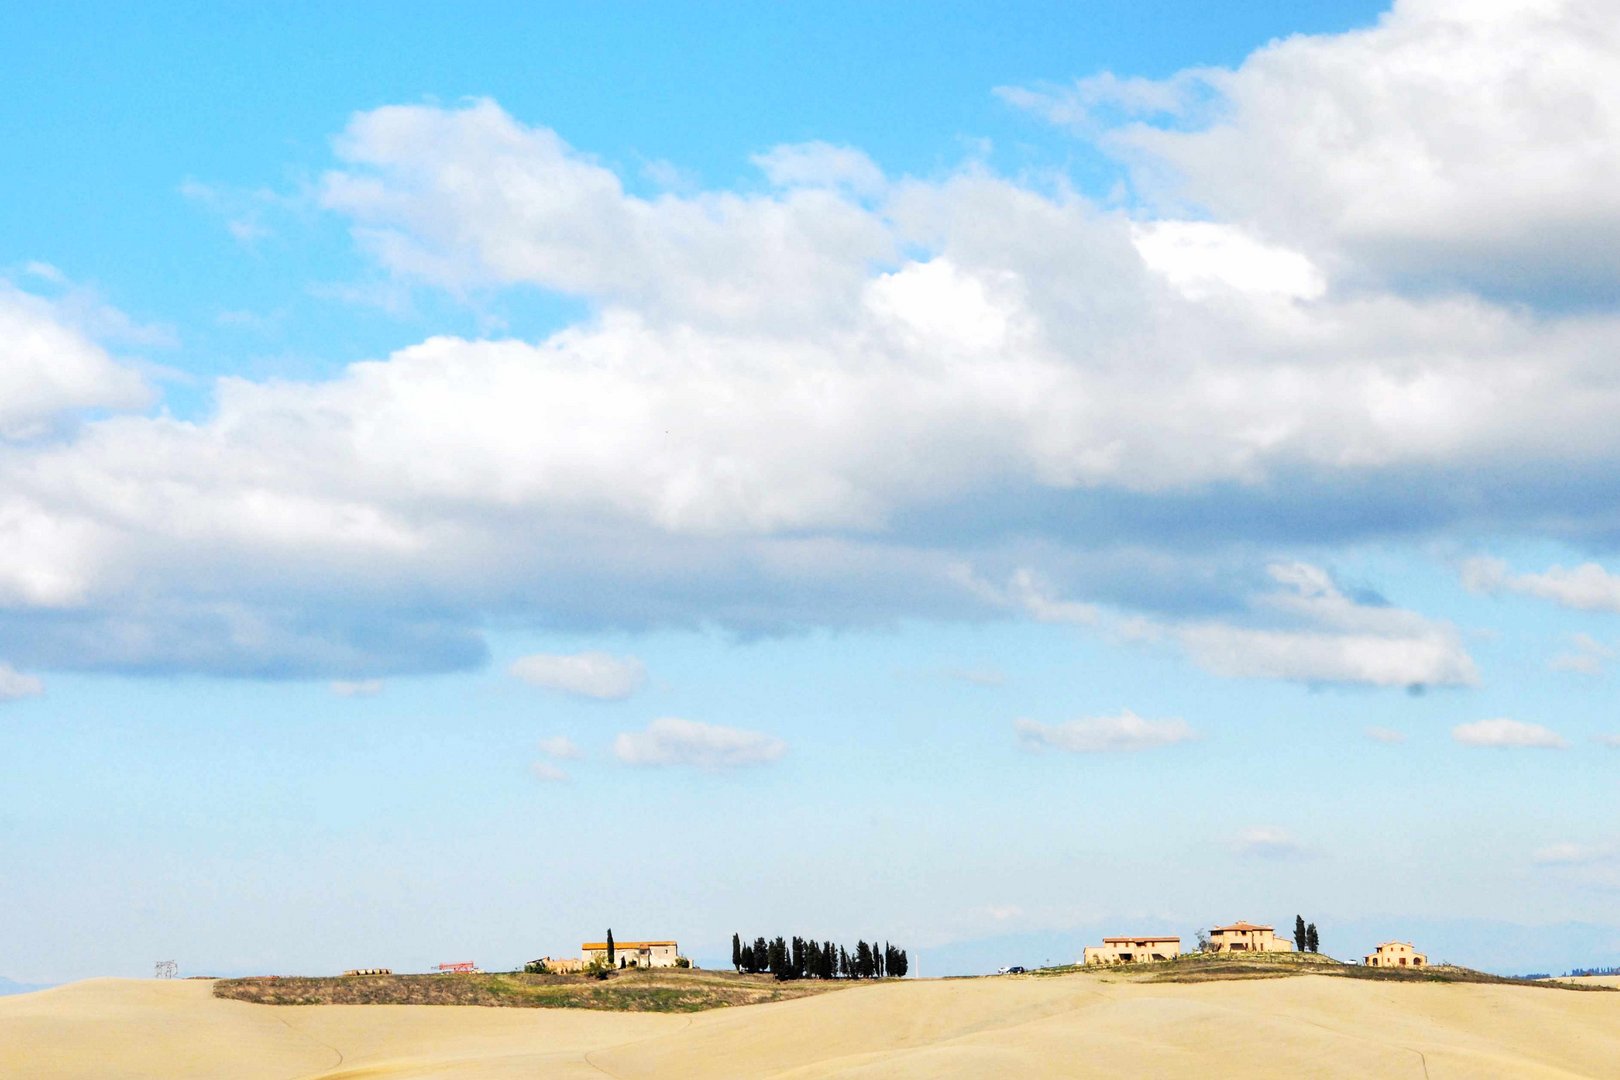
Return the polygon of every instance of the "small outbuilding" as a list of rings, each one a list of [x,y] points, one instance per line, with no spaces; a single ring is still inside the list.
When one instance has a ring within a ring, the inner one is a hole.
[[[1364,962],[1367,966],[1385,968],[1420,968],[1428,966],[1428,957],[1424,954],[1418,953],[1412,943],[1390,941],[1378,945],[1372,953],[1366,955]]]
[[[1102,946],[1086,946],[1083,953],[1083,963],[1087,965],[1106,965],[1170,960],[1180,955],[1180,940],[1178,936],[1140,936],[1136,937],[1104,937]]]

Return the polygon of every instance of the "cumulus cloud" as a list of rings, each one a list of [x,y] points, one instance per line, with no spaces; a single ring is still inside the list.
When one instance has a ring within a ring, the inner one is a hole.
[[[0,702],[12,701],[42,695],[44,691],[44,683],[39,677],[19,672],[6,663],[0,663]]]
[[[1196,732],[1182,719],[1147,720],[1127,709],[1116,716],[1085,718],[1054,724],[1043,724],[1033,720],[1020,718],[1013,723],[1020,745],[1032,750],[1055,750],[1078,753],[1132,752],[1191,741],[1197,738]]]
[[[121,410],[142,407],[149,401],[152,393],[138,372],[116,360],[76,323],[72,312],[59,303],[26,291],[0,276],[0,440],[33,438],[48,433],[52,425],[66,415],[92,408]]]
[[[541,753],[554,759],[565,760],[577,759],[583,756],[579,747],[568,737],[559,735],[545,738],[540,740],[538,746]]]
[[[642,731],[621,733],[614,739],[613,752],[617,759],[628,766],[680,766],[715,771],[766,764],[780,759],[787,751],[786,742],[762,733],[669,717],[654,720]]]
[[[1289,860],[1305,857],[1311,852],[1287,830],[1272,826],[1260,826],[1244,830],[1233,838],[1230,845],[1235,852],[1241,855],[1274,860]]]
[[[1384,604],[1362,602],[1346,595],[1324,570],[1301,562],[1273,564],[1268,570],[1278,588],[1251,601],[1253,616],[1280,624],[1255,626],[1211,621],[1158,624],[1143,620],[1135,624],[1133,632],[1148,638],[1166,637],[1180,644],[1200,666],[1224,676],[1277,679],[1315,683],[1358,683],[1382,686],[1467,686],[1478,681],[1477,669],[1451,625]]]
[[[330,683],[330,691],[337,696],[346,698],[375,696],[381,693],[384,687],[383,680],[369,679],[371,680],[336,680]]]
[[[1541,573],[1514,574],[1503,559],[1475,558],[1463,563],[1462,582],[1473,591],[1485,593],[1513,593],[1549,600],[1561,606],[1582,611],[1620,612],[1620,578],[1598,564],[1589,562],[1570,568],[1554,566]]]
[[[1612,530],[1620,389],[1612,374],[1620,317],[1496,301],[1478,267],[1574,267],[1568,235],[1605,252],[1590,282],[1609,283],[1611,183],[1588,184],[1565,150],[1599,166],[1614,153],[1608,100],[1589,60],[1617,52],[1582,3],[1527,14],[1407,2],[1371,31],[1274,43],[1232,72],[1183,74],[1165,85],[1111,77],[1088,84],[1081,105],[1176,122],[1116,129],[1113,144],[1171,168],[1208,213],[1103,210],[1075,193],[966,168],[927,179],[888,177],[852,147],[787,146],[760,155],[770,187],[637,196],[586,150],[485,100],[458,107],[388,106],[351,117],[317,195],[344,220],[390,291],[437,287],[463,297],[534,287],[583,298],[586,316],[538,342],[434,337],[319,380],[221,380],[209,416],[82,415],[141,400],[99,337],[38,302],[0,296],[30,326],[45,319],[51,363],[16,363],[27,393],[0,395],[0,625],[0,652],[26,665],[361,678],[482,663],[484,627],[499,623],[588,631],[717,625],[743,634],[920,619],[1032,618],[1087,625],[1169,643],[1219,675],[1378,685],[1470,685],[1478,673],[1449,624],[1358,597],[1296,568],[1249,596],[1251,577],[1337,543],[1440,534],[1459,521],[1484,531]],[[1258,206],[1253,161],[1263,160],[1277,206]],[[1116,577],[1114,608],[1073,585]],[[1594,97],[1589,109],[1551,113],[1578,83]],[[1313,102],[1343,126],[1303,125]],[[1423,178],[1396,176],[1410,157],[1425,162]],[[1431,269],[1447,288],[1411,284]]]
[[[1547,665],[1553,670],[1595,676],[1603,673],[1607,662],[1615,656],[1615,648],[1583,633],[1570,634],[1570,648],[1552,658]]]
[[[856,194],[869,195],[881,192],[888,182],[880,168],[864,153],[854,148],[818,142],[780,145],[752,159],[773,184],[783,187],[846,187]]]
[[[1091,80],[1063,93],[1027,90],[1008,98],[1062,123],[1084,122],[1112,100],[1133,111],[1168,113],[1171,123],[1120,123],[1106,141],[1133,164],[1140,190],[1190,201],[1227,220],[1254,222],[1269,236],[1328,255],[1381,278],[1466,286],[1556,304],[1558,292],[1596,296],[1620,282],[1609,252],[1620,246],[1620,197],[1606,179],[1620,169],[1620,97],[1612,74],[1620,37],[1604,0],[1462,5],[1451,0],[1401,0],[1371,28],[1341,34],[1292,36],[1255,51],[1238,68],[1189,70],[1160,83]]]
[[[1505,718],[1498,718],[1457,725],[1452,730],[1453,739],[1463,745],[1484,747],[1563,749],[1569,745],[1562,737],[1544,726]]]
[[[518,659],[509,668],[510,673],[528,684],[580,696],[603,700],[622,700],[631,696],[646,683],[646,668],[638,658],[631,656],[619,657],[598,650],[575,654],[535,654]]]

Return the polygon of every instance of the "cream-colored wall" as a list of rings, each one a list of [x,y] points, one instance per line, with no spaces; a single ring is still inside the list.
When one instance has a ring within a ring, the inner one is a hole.
[[[1106,942],[1103,946],[1085,946],[1082,960],[1083,964],[1111,964],[1149,961],[1159,959],[1172,959],[1181,954],[1179,940],[1158,940],[1135,939],[1127,942]]]
[[[1418,953],[1412,945],[1405,943],[1387,943],[1377,946],[1374,952],[1365,957],[1366,965],[1376,967],[1428,967],[1428,957],[1424,954]]]
[[[1263,952],[1295,952],[1293,941],[1287,938],[1279,937],[1272,931],[1252,930],[1237,932],[1224,932],[1212,931],[1209,936],[1211,951],[1219,952],[1240,951]],[[1234,951],[1233,945],[1244,946]]]

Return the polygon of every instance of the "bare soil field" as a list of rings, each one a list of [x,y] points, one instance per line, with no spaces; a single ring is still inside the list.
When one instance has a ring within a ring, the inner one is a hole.
[[[1180,1077],[1221,1078],[1611,1078],[1620,1077],[1620,994],[1507,984],[1349,978],[1312,975],[1182,983],[1112,973],[884,982],[776,1002],[690,1013],[378,1004],[270,1006],[218,997],[208,981],[96,980],[0,1000],[0,1076],[37,1079],[141,1077],[341,1080],[443,1077],[790,1078]]]

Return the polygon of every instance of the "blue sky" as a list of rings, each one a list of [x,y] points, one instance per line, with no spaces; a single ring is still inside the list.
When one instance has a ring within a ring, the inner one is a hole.
[[[1504,971],[1616,963],[1620,844],[1612,813],[1620,747],[1611,673],[1620,645],[1613,244],[1619,239],[1617,48],[1595,3],[1405,4],[1027,4],[991,17],[974,5],[816,5],[737,16],[732,5],[390,7],[49,5],[0,15],[0,423],[0,829],[3,976],[27,983],[146,971],[173,956],[187,973],[515,964],[595,935],[676,936],[699,961],[721,962],[732,930],[911,942],[929,975],[1074,956],[1091,936],[1314,917],[1328,952],[1352,957],[1386,937],[1424,935],[1450,959]]]

